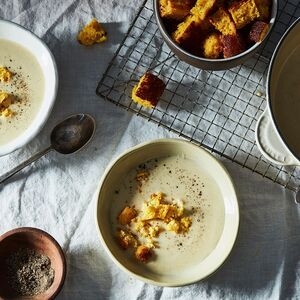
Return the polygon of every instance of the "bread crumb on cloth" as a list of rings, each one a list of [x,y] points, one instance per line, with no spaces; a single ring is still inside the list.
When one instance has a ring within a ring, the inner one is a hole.
[[[94,19],[84,27],[79,33],[77,37],[78,41],[82,44],[86,46],[90,46],[95,44],[97,43],[101,43],[107,40],[107,34],[105,30],[101,24],[95,19]]]

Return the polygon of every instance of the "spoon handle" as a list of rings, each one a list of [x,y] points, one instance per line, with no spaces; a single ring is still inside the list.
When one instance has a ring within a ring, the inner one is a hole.
[[[52,150],[52,148],[50,145],[49,147],[40,152],[37,153],[27,160],[23,162],[19,165],[1,176],[0,177],[0,184],[4,182],[20,171],[24,168],[40,158]]]

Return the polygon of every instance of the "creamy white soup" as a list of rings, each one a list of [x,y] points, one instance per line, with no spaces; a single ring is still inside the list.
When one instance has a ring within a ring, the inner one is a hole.
[[[11,80],[7,82],[0,82],[0,91],[14,95],[15,102],[8,107],[14,112],[14,115],[9,117],[0,116],[0,146],[8,143],[23,133],[30,125],[36,116],[40,108],[44,94],[44,76],[41,68],[37,60],[29,51],[19,44],[6,40],[0,38],[0,67],[6,67],[9,71],[13,73]]]
[[[141,209],[144,201],[153,193],[161,192],[165,194],[168,201],[183,201],[184,204],[185,214],[191,218],[192,224],[188,232],[184,234],[178,234],[169,231],[165,231],[160,234],[157,240],[159,247],[154,250],[155,254],[155,258],[144,265],[149,271],[163,275],[182,272],[196,265],[206,258],[213,250],[216,246],[221,236],[224,225],[225,210],[222,195],[220,190],[214,179],[207,175],[195,162],[180,156],[172,156],[168,157],[163,157],[151,160],[143,164],[128,172],[126,176],[121,176],[118,183],[115,187],[111,208],[111,213],[112,233],[114,236],[120,226],[116,217],[125,206],[134,206],[137,210]],[[140,187],[136,180],[137,173],[144,169],[149,172],[149,178]],[[127,251],[128,259],[134,260],[131,250]]]
[[[276,122],[283,137],[288,146],[290,147],[293,152],[300,156],[300,140],[299,136],[300,124],[299,120],[300,110],[300,86],[299,82],[300,74],[300,46],[294,49],[281,70],[279,77],[277,88],[275,93],[274,106],[274,111]]]

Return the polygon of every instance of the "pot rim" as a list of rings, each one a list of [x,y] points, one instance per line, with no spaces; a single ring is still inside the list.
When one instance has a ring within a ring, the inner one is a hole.
[[[285,32],[283,36],[282,36],[275,49],[270,62],[270,65],[267,76],[267,84],[266,82],[267,88],[266,93],[267,99],[267,103],[270,113],[272,122],[276,131],[278,134],[282,142],[288,150],[296,159],[300,161],[300,153],[297,153],[293,150],[291,148],[286,141],[284,135],[280,129],[278,124],[276,120],[274,110],[272,106],[271,89],[271,77],[273,73],[273,69],[279,52],[284,45],[284,43],[286,39],[292,31],[300,22],[300,16],[299,18],[295,20]]]

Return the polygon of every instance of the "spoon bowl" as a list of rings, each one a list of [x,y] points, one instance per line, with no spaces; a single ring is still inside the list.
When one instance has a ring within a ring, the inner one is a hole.
[[[50,137],[51,143],[52,148],[58,152],[64,154],[70,154],[76,152],[81,149],[90,141],[94,134],[95,130],[95,120],[90,115],[86,114],[77,114],[69,117],[54,127]]]

